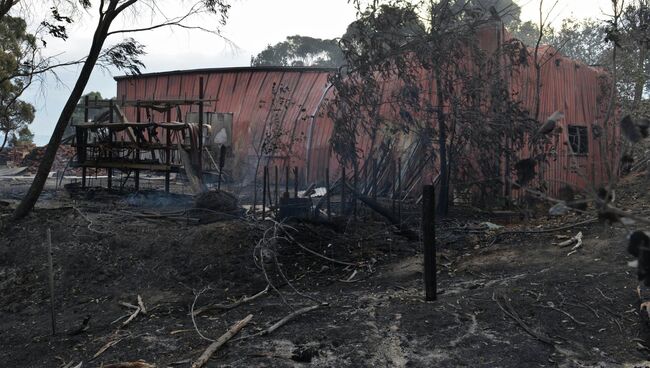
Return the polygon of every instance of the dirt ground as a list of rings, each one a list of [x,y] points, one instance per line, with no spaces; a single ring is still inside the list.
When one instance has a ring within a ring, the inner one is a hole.
[[[589,215],[571,215],[551,220],[545,218],[515,223],[491,220],[505,226],[495,230],[482,230],[477,225],[490,217],[465,214],[439,224],[438,270],[439,294],[436,302],[423,302],[421,245],[398,236],[380,219],[367,218],[359,222],[310,223],[291,222],[269,243],[275,228],[272,222],[231,219],[199,226],[186,214],[167,219],[151,217],[150,213],[180,213],[192,203],[187,197],[108,195],[103,192],[72,198],[64,191],[45,193],[38,209],[25,220],[7,226],[13,199],[19,198],[24,186],[2,187],[0,218],[4,225],[0,238],[0,361],[4,367],[73,367],[83,361],[83,367],[99,367],[111,363],[142,360],[160,367],[188,367],[211,342],[204,338],[216,339],[249,313],[253,320],[208,362],[210,367],[650,367],[650,335],[638,312],[636,269],[628,267],[624,227],[590,223],[560,231],[545,230],[589,220]],[[51,334],[46,237],[46,229],[51,228],[54,255],[56,335]],[[214,303],[228,304],[262,291],[267,284],[265,273],[275,288],[252,301],[228,310],[216,309],[197,315],[194,323],[189,311]],[[648,189],[639,178],[618,196],[626,206],[645,206]],[[320,307],[293,319],[270,334],[238,339],[260,332],[298,308],[313,305]],[[582,230],[585,244],[569,257],[570,248],[557,247],[558,235],[573,236]],[[138,294],[148,309],[123,326],[133,311],[119,302],[137,304]],[[272,254],[259,258],[260,244],[272,244],[264,249]],[[340,264],[310,253],[306,249],[328,258],[353,265]]]

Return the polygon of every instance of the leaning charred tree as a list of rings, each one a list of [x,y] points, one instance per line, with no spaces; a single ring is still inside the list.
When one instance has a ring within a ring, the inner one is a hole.
[[[525,136],[535,130],[536,123],[510,93],[508,80],[520,65],[529,59],[524,45],[515,41],[500,43],[496,49],[482,49],[477,35],[485,27],[500,31],[502,26],[500,20],[473,13],[451,1],[429,1],[414,5],[408,1],[397,0],[383,5],[372,4],[349,28],[340,42],[348,63],[331,81],[335,89],[335,104],[329,115],[335,120],[331,145],[345,166],[368,154],[367,146],[360,152],[361,143],[371,139],[371,149],[376,146],[402,147],[417,143],[424,151],[410,157],[415,160],[428,162],[439,179],[437,210],[441,215],[447,215],[451,188],[462,189],[464,183],[476,183],[482,190],[491,185],[491,196],[502,194],[509,171],[505,169],[525,143]],[[407,137],[403,143],[398,136]],[[423,22],[421,14],[428,14]]]
[[[57,122],[33,182],[25,196],[14,213],[13,218],[19,219],[27,215],[38,199],[44,187],[66,127],[85,88],[95,66],[101,59],[110,64],[133,73],[138,73],[143,65],[138,58],[144,54],[142,45],[131,39],[127,40],[103,50],[106,39],[113,34],[147,31],[167,26],[176,26],[205,29],[200,27],[190,27],[183,23],[194,14],[207,13],[222,14],[221,24],[225,23],[225,16],[229,7],[227,0],[202,0],[190,5],[188,12],[181,16],[167,20],[161,23],[142,28],[110,31],[114,20],[128,9],[136,9],[137,4],[143,4],[151,9],[155,9],[161,1],[147,0],[104,0],[97,2],[89,0],[78,1],[85,10],[91,9],[94,3],[98,3],[99,18],[88,54],[77,80]],[[61,2],[69,6],[75,2]],[[62,20],[71,19],[58,17]],[[63,9],[56,12],[63,13]],[[65,32],[64,25],[61,29]]]

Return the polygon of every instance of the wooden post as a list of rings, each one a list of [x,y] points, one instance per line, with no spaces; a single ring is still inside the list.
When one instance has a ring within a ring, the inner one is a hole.
[[[262,218],[263,222],[265,218],[266,198],[266,189],[268,177],[268,168],[266,165],[263,170],[263,181],[262,202]]]
[[[48,250],[47,257],[48,265],[49,281],[50,297],[51,323],[52,331],[52,335],[56,335],[56,329],[54,301],[54,282],[53,259],[52,245],[51,234],[51,230],[49,227],[47,230],[47,236]]]
[[[326,167],[325,172],[326,191],[327,207],[327,214],[328,220],[331,219],[331,196],[330,189],[331,191],[330,184],[330,176],[329,167]]]
[[[346,209],[345,211],[346,183],[346,173],[345,166],[342,166],[341,171],[342,169],[341,180],[341,213],[343,214],[347,214]]]
[[[425,301],[433,301],[437,299],[437,295],[436,274],[437,270],[436,259],[435,221],[435,190],[433,185],[426,185],[423,187],[422,224],[422,228],[424,251],[424,269]]]
[[[294,168],[294,198],[298,198],[298,186],[299,188],[298,178],[299,170],[297,166],[295,167]]]

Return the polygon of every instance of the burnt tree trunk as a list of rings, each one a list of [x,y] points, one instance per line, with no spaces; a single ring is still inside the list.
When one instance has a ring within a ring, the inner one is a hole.
[[[103,46],[108,34],[112,22],[119,13],[132,4],[137,0],[130,0],[121,4],[118,9],[118,0],[111,0],[106,10],[100,18],[95,32],[89,53],[73,89],[68,99],[65,104],[45,151],[43,158],[39,166],[35,177],[28,191],[13,214],[13,220],[21,219],[29,213],[36,203],[45,185],[54,161],[56,153],[61,142],[64,132],[78,102],[82,95],[96,63],[98,60]]]

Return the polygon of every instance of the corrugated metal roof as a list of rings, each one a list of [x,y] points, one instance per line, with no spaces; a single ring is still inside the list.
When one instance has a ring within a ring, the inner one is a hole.
[[[314,72],[318,73],[323,72],[333,72],[337,70],[336,68],[322,67],[296,67],[274,66],[260,66],[256,67],[234,67],[212,68],[206,68],[166,71],[147,73],[132,75],[127,75],[115,76],[114,80],[119,81],[124,79],[128,79],[130,80],[140,78],[176,75],[203,74],[226,73],[255,72]]]

